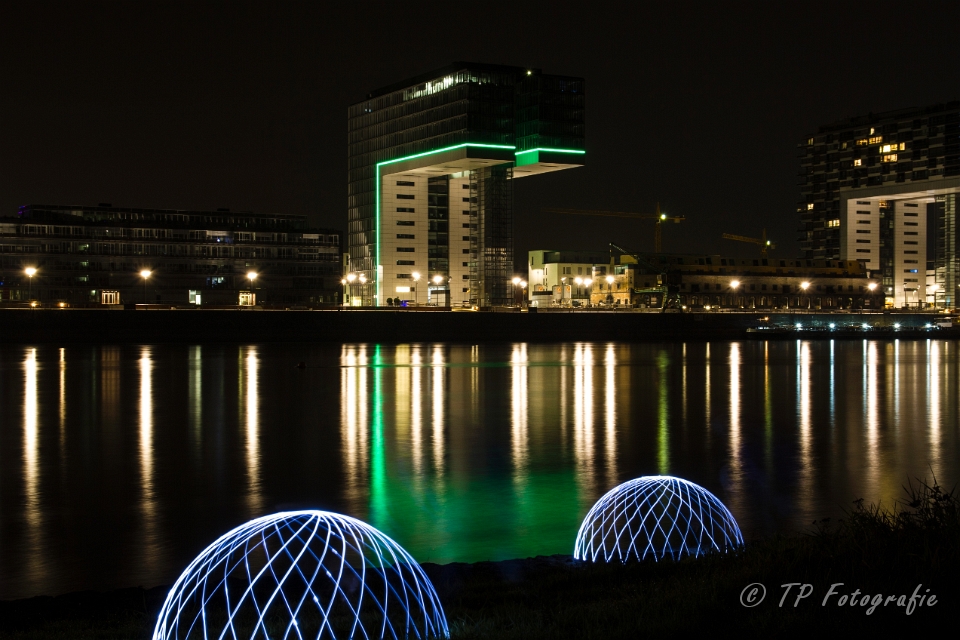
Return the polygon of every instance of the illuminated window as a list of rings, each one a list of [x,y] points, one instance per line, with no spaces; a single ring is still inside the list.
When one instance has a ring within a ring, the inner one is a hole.
[[[882,142],[882,136],[876,136],[874,137],[870,137],[869,140],[869,144],[877,144]]]
[[[860,139],[856,141],[856,145],[859,146],[866,146],[868,143],[868,139]]]
[[[905,143],[900,143],[899,146],[899,150],[905,150]]]
[[[898,157],[897,154],[890,154],[882,156],[882,162],[896,162]]]
[[[808,145],[813,145],[814,143],[814,138],[809,138],[807,142]]]
[[[828,220],[826,226],[829,227],[839,227],[840,225],[840,220],[838,219],[831,219],[833,220]]]
[[[855,159],[853,162],[853,166],[862,166],[862,160],[860,159]]]
[[[875,128],[870,128],[870,135],[873,135],[875,132]]]
[[[814,205],[813,203],[809,203],[808,205],[807,203],[807,210],[812,210],[814,209]]]

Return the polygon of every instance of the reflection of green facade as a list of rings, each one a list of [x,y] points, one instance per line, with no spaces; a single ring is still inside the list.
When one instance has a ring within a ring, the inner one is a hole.
[[[433,384],[441,384],[444,398],[467,396],[468,390],[457,388],[479,374],[505,373],[505,366],[474,366],[444,352],[444,363],[439,365],[424,357],[420,365],[398,364],[393,357],[385,357],[380,346],[373,349],[370,367],[360,374],[368,376],[370,391],[369,514],[360,516],[401,543],[420,561],[440,562],[494,560],[568,552],[583,513],[581,482],[577,481],[575,464],[561,470],[554,469],[548,454],[530,450],[530,459],[522,470],[512,466],[510,472],[490,473],[482,464],[474,469],[469,458],[458,458],[456,453],[470,449],[455,440],[470,437],[468,426],[454,412],[456,407],[446,405],[440,418],[432,413]],[[441,425],[445,444],[441,460],[427,461],[422,472],[418,474],[412,463],[414,455],[406,439],[411,424],[400,424],[410,416],[400,417],[395,405],[415,401],[398,382],[399,376],[415,367],[420,370],[423,438],[421,449],[430,457],[435,455],[432,425]],[[511,374],[521,367],[510,366]],[[491,452],[475,452],[482,457]]]
[[[348,194],[348,242],[352,272],[365,274],[367,285],[359,293],[366,304],[382,305],[394,292],[417,287],[410,274],[443,278],[443,284],[430,289],[444,289],[446,302],[462,299],[485,305],[508,303],[511,291],[507,283],[513,273],[513,216],[512,179],[583,165],[585,144],[584,81],[580,78],[546,75],[535,69],[459,62],[373,92],[349,109]],[[449,207],[439,206],[438,194],[449,194]],[[460,181],[444,190],[439,182]],[[411,191],[395,193],[397,187],[410,187]],[[411,227],[397,232],[397,223]],[[391,243],[401,237],[411,243]],[[434,188],[427,194],[427,180]],[[429,206],[434,217],[426,217]]]

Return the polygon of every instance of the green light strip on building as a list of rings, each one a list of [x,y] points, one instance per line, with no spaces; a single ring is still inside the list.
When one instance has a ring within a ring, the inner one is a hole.
[[[379,269],[380,265],[381,231],[381,208],[380,203],[381,189],[380,170],[382,166],[393,164],[409,160],[454,150],[461,148],[472,147],[513,150],[517,147],[510,145],[502,145],[479,143],[464,143],[460,144],[377,163],[375,175],[376,184],[375,195],[376,221],[376,245],[375,274],[376,285],[375,296],[379,306],[380,274]]]
[[[536,148],[527,150],[524,151],[516,152],[515,155],[518,156],[525,154],[532,153],[540,151],[547,152],[560,153],[581,154],[585,154],[584,150],[563,149],[555,148]]]

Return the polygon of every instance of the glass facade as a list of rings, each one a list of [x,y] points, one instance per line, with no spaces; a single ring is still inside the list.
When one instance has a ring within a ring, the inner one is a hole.
[[[455,64],[376,91],[348,109],[348,219],[347,240],[351,271],[365,275],[368,282],[377,282],[384,259],[379,256],[379,192],[382,169],[403,158],[430,156],[440,150],[459,149],[474,159],[489,157],[495,166],[473,166],[433,170],[429,184],[429,274],[449,278],[449,240],[451,211],[441,202],[449,196],[449,175],[470,178],[470,299],[482,305],[507,303],[507,286],[495,284],[494,280],[512,272],[513,255],[511,169],[518,152],[536,149],[572,150],[582,154],[585,147],[584,79],[546,75],[535,69],[468,63]],[[380,286],[369,287],[363,304],[382,305],[386,294],[378,294]],[[576,155],[576,164],[583,164],[582,155]]]

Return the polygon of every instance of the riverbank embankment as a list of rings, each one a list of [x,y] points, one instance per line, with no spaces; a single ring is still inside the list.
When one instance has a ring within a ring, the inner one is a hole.
[[[470,343],[493,342],[620,341],[624,342],[739,339],[752,338],[895,338],[960,337],[960,331],[947,316],[925,313],[832,313],[810,312],[778,313],[653,313],[600,311],[499,313],[460,311],[374,310],[272,311],[242,310],[128,310],[58,309],[0,309],[0,341],[7,343],[99,343],[326,342],[449,342]]]
[[[921,635],[952,626],[960,591],[956,576],[960,570],[960,500],[956,494],[924,484],[910,486],[907,499],[890,511],[858,501],[841,522],[818,521],[808,533],[755,540],[739,551],[678,561],[593,564],[558,556],[470,564],[422,565],[439,594],[454,640],[629,638],[692,638],[702,635],[725,638],[903,636]],[[169,587],[159,587],[0,602],[0,635],[6,639],[29,640],[56,638],[149,638]]]

